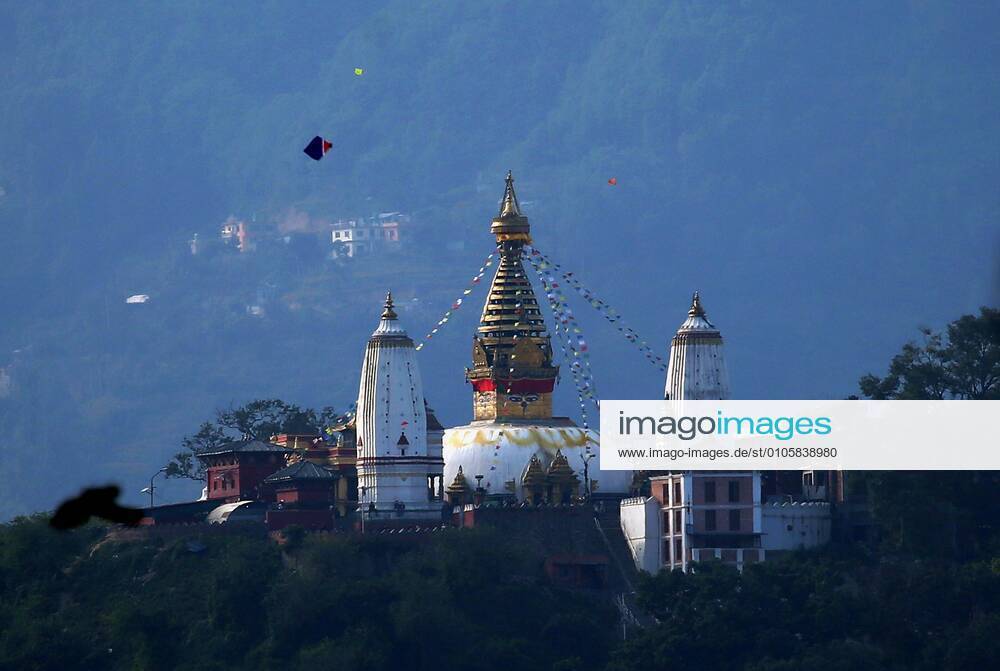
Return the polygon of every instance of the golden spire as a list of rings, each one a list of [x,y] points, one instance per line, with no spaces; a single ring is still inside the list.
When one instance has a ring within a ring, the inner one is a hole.
[[[531,243],[529,219],[521,213],[514,188],[512,172],[508,172],[500,213],[492,220],[491,232],[495,235],[500,258],[483,309],[479,327],[473,341],[473,367],[465,372],[474,389],[474,412],[476,420],[508,417],[543,419],[551,417],[551,395],[559,367],[553,365],[551,343],[540,307],[522,260],[525,245]]]
[[[382,319],[394,320],[397,319],[397,315],[394,310],[393,302],[391,294],[391,291],[387,291],[383,312],[381,316]]]
[[[521,212],[518,200],[514,189],[512,172],[508,171],[505,186],[505,190],[498,215],[492,220],[491,231],[496,237],[498,246],[506,242],[512,243],[508,251],[519,251],[519,247],[524,244],[531,244],[530,229],[528,218]]]
[[[522,216],[519,208],[519,204],[514,190],[513,183],[512,171],[509,170],[506,180],[505,192],[502,201],[498,218],[518,217]]]
[[[689,317],[700,317],[705,318],[706,314],[700,299],[699,292],[695,291],[692,298],[692,303],[688,313]]]
[[[537,456],[533,454],[530,459],[521,478],[523,486],[528,487],[542,487],[545,483],[545,473],[540,461]]]
[[[445,490],[448,495],[458,497],[469,493],[470,488],[464,474],[461,464],[453,481]]]
[[[579,479],[569,464],[568,459],[557,449],[556,455],[550,465],[547,474],[549,479],[554,482],[561,483],[577,483]]]

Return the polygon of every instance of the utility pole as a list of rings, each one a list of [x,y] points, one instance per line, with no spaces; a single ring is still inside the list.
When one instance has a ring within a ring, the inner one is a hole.
[[[362,485],[361,490],[361,501],[359,507],[361,514],[361,529],[363,536],[365,532],[365,500],[366,498],[367,486]]]
[[[580,456],[584,463],[585,485],[585,492],[587,500],[589,501],[591,497],[589,473],[589,463],[597,454],[591,452],[584,456]]]

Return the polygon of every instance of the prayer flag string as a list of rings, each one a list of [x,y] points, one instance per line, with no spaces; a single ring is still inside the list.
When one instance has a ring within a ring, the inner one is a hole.
[[[438,321],[435,326],[424,338],[423,342],[418,343],[415,348],[416,351],[420,351],[428,341],[432,339],[446,323],[448,323],[451,317],[463,304],[465,300],[472,292],[476,285],[480,284],[487,270],[493,263],[496,253],[496,251],[487,257],[478,272],[476,276],[474,276],[458,298],[452,302],[451,306]]]
[[[588,304],[599,313],[621,333],[625,339],[636,347],[652,365],[664,372],[668,369],[664,358],[656,354],[646,341],[641,338],[637,332],[626,324],[621,314],[609,304],[598,297],[595,292],[585,286],[570,272],[564,271],[561,265],[555,262],[536,248],[531,247],[527,257],[533,266],[539,274],[546,270],[551,277],[557,275],[586,300]],[[554,280],[557,289],[560,283]]]
[[[564,294],[553,276],[544,272],[536,259],[529,255],[525,255],[530,264],[538,276],[555,321],[554,329],[577,389],[584,428],[588,428],[586,399],[598,405],[596,390],[589,357],[589,347]]]

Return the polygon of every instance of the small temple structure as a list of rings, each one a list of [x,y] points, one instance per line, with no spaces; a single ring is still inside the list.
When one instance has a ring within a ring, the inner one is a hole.
[[[386,297],[379,324],[369,339],[363,361],[357,406],[356,425],[357,469],[359,510],[365,519],[441,519],[443,497],[441,439],[444,430],[426,403],[414,343],[400,324],[389,292]]]
[[[699,293],[695,291],[687,317],[673,337],[670,351],[664,398],[670,400],[725,400],[730,398],[729,378],[723,353],[723,341],[719,330],[709,321],[702,305]]]
[[[530,225],[517,200],[512,174],[508,173],[503,197],[498,215],[492,220],[490,231],[495,237],[500,258],[472,344],[472,367],[466,369],[466,378],[472,387],[473,422],[446,430],[444,437],[445,480],[458,489],[474,486],[473,494],[483,499],[541,502],[563,502],[586,494],[622,496],[628,492],[632,473],[599,470],[598,433],[577,426],[567,417],[554,417],[552,397],[560,368],[554,362],[551,341],[539,304],[522,263],[525,244],[531,244]]]

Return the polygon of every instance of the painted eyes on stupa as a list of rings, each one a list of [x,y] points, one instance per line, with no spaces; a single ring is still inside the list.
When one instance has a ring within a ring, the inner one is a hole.
[[[509,401],[516,403],[525,402],[529,403],[534,402],[539,400],[539,396],[536,394],[529,394],[524,396],[520,395],[511,395],[507,397]]]

